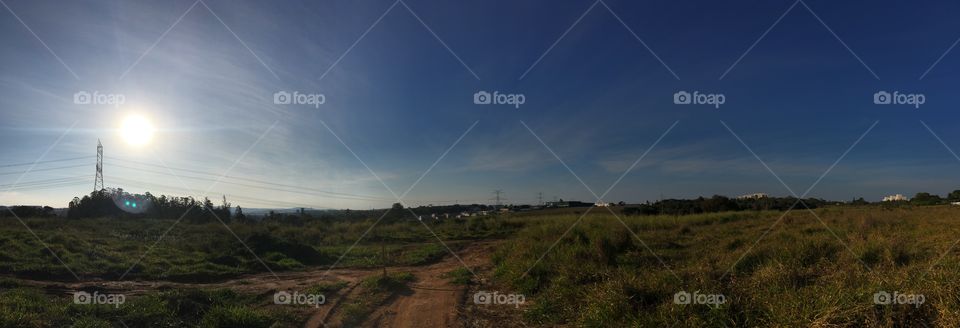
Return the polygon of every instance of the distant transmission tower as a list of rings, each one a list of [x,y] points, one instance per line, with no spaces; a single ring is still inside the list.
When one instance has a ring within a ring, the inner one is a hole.
[[[501,195],[503,192],[504,191],[498,189],[494,191],[495,197],[495,205],[498,209],[502,204],[501,203]]]
[[[544,204],[543,201],[543,196],[542,192],[538,192],[538,206],[542,206]]]
[[[104,189],[103,175],[102,171],[103,147],[99,139],[98,140],[97,152],[96,175],[94,187],[94,192],[99,191]]]

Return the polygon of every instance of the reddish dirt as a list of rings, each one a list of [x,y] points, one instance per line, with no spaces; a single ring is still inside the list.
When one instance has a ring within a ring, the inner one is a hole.
[[[477,243],[467,247],[458,254],[459,258],[448,256],[441,262],[420,268],[411,272],[416,276],[416,281],[411,287],[411,292],[398,295],[390,304],[379,309],[361,326],[366,327],[396,327],[400,328],[415,327],[454,327],[459,326],[458,314],[461,303],[467,290],[466,286],[452,284],[445,274],[463,267],[464,263],[475,272],[476,268],[487,264],[492,250],[495,245],[491,243]],[[480,279],[475,276],[474,280]]]
[[[396,268],[391,271],[412,273],[416,278],[408,293],[401,293],[390,299],[389,303],[375,310],[360,327],[459,327],[458,313],[467,290],[466,286],[452,284],[445,274],[463,267],[465,263],[471,270],[488,264],[495,243],[487,242],[477,242],[466,247],[456,255],[460,258],[448,256],[438,263],[417,267]],[[324,325],[323,320],[318,320],[318,316],[329,319],[330,313],[318,313],[308,323],[307,327],[340,326],[335,317]],[[331,307],[325,311],[336,311],[336,307]],[[346,299],[350,298],[351,294],[347,294]]]

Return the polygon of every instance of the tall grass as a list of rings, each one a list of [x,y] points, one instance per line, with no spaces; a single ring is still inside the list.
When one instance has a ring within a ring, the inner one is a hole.
[[[266,271],[261,259],[274,271],[298,270],[310,266],[330,265],[346,253],[338,266],[381,266],[386,259],[389,265],[417,265],[437,261],[448,253],[437,241],[434,233],[453,247],[462,245],[456,241],[490,238],[502,238],[519,229],[524,223],[518,220],[507,220],[490,217],[475,217],[468,220],[450,220],[428,223],[429,230],[416,221],[382,222],[368,233],[376,218],[363,221],[330,221],[312,220],[300,225],[272,223],[249,224],[235,223],[225,226],[218,223],[204,224],[147,219],[90,219],[76,220],[54,219],[27,219],[26,223],[37,236],[12,221],[0,225],[0,273],[13,274],[27,278],[73,280],[73,275],[68,268],[82,278],[118,279],[125,274],[128,279],[158,279],[178,281],[207,281]],[[385,248],[389,254],[385,258],[380,251]]]
[[[137,297],[118,307],[107,305],[78,305],[73,303],[73,299],[66,296],[51,296],[38,289],[18,287],[0,290],[0,327],[186,327],[296,327],[306,319],[305,315],[292,309],[277,307],[263,308],[257,295],[240,295],[229,290],[174,290],[154,293]]]
[[[575,215],[552,217],[548,223],[530,226],[496,252],[494,259],[496,280],[533,299],[524,316],[532,324],[570,324],[589,327],[644,326],[925,326],[955,327],[960,325],[960,262],[957,248],[940,258],[960,237],[960,209],[950,207],[884,208],[834,208],[817,209],[816,216],[806,211],[793,211],[785,216],[779,212],[746,212],[709,214],[678,217],[625,217],[623,224],[611,215],[596,214],[587,216],[550,250],[551,246],[579,217]],[[673,296],[679,291],[724,294],[728,301],[720,306],[674,304]],[[874,304],[873,295],[879,291],[923,294],[927,301],[919,306]]]

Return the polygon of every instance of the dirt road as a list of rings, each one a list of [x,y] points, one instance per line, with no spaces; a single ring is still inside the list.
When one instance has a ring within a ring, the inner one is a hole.
[[[466,291],[466,286],[453,284],[445,274],[466,266],[474,270],[479,267],[489,265],[489,259],[495,244],[491,242],[477,242],[466,247],[454,256],[447,256],[438,263],[425,266],[392,269],[395,271],[412,273],[416,278],[408,293],[402,293],[391,299],[390,303],[378,308],[360,327],[459,327],[458,313]],[[338,308],[334,306],[327,309],[328,313],[319,313],[308,322],[307,327],[339,326],[337,321],[317,320],[330,318]],[[350,298],[351,293],[347,293],[346,299]],[[480,277],[474,276],[475,282]],[[378,271],[370,274],[379,274]]]
[[[458,327],[458,310],[465,299],[466,286],[452,284],[445,274],[466,266],[472,269],[489,265],[490,254],[497,243],[488,241],[472,243],[459,251],[456,256],[449,255],[436,263],[424,266],[392,267],[388,271],[412,273],[416,278],[409,292],[401,293],[390,299],[388,303],[376,309],[360,326],[367,327]],[[339,269],[313,268],[305,271],[255,274],[215,283],[179,283],[163,281],[105,281],[61,282],[22,280],[23,283],[44,289],[51,293],[70,294],[78,290],[99,290],[104,292],[137,295],[164,289],[225,288],[244,293],[268,295],[280,290],[304,290],[323,282],[345,281],[348,285],[336,295],[328,297],[326,305],[318,308],[306,323],[305,327],[339,327],[336,317],[340,305],[355,295],[355,288],[363,278],[381,273],[381,269]]]
[[[478,267],[489,264],[489,260],[494,244],[488,243],[477,243],[466,248],[458,254],[458,257],[448,256],[441,262],[420,268],[412,272],[416,277],[416,283],[411,287],[412,293],[402,294],[387,306],[377,310],[367,321],[363,327],[396,327],[400,328],[425,327],[459,327],[458,312],[461,303],[465,298],[466,286],[452,284],[449,277],[444,277],[445,274],[466,266],[474,270]],[[473,276],[475,281],[481,277]]]

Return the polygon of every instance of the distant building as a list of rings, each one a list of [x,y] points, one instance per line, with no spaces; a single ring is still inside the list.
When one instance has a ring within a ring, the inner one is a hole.
[[[564,208],[571,207],[590,207],[595,205],[593,203],[589,203],[577,201],[566,201],[560,200],[562,201],[547,202],[546,207]]]
[[[908,199],[904,195],[900,194],[897,194],[893,195],[887,196],[882,199],[883,202],[890,202],[903,201],[907,201]]]
[[[754,194],[749,194],[738,196],[735,198],[743,200],[750,199],[759,199],[768,198],[768,195],[764,193],[752,193]]]
[[[613,203],[609,203],[599,201],[594,204],[595,207],[608,207],[613,206]]]
[[[960,202],[951,202],[951,205],[960,206]]]

